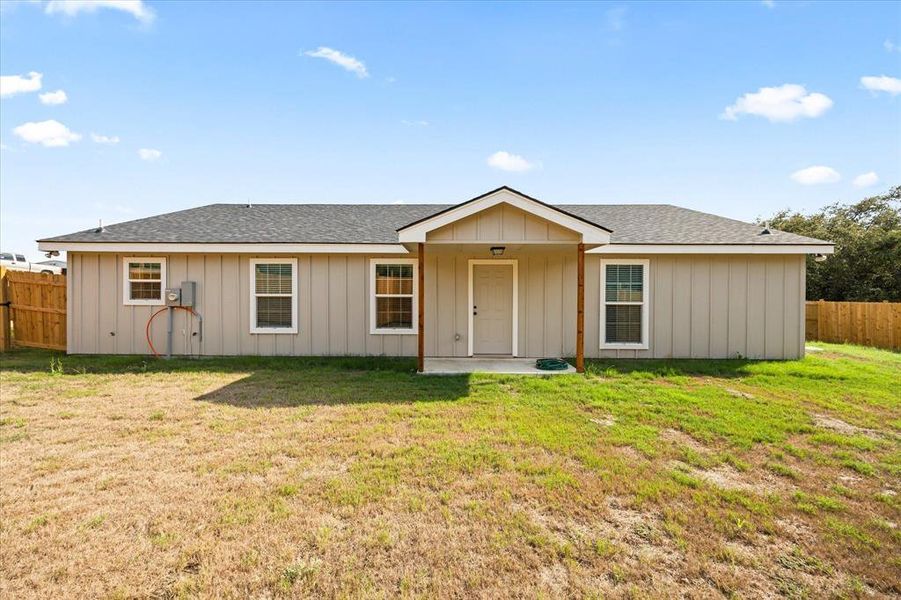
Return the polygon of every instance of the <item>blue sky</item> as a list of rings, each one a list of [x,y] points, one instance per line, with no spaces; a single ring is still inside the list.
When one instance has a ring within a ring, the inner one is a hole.
[[[670,203],[751,221],[786,207],[810,212],[834,201],[856,201],[901,181],[901,3],[827,2],[496,4],[345,4],[124,2],[113,8],[84,2],[3,2],[0,14],[0,74],[4,75],[0,114],[0,238],[4,250],[23,250],[37,258],[35,239],[95,226],[215,202],[458,202],[505,183],[551,203]]]

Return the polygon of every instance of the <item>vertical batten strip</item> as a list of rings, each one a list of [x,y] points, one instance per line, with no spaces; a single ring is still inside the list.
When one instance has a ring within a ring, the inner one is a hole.
[[[584,296],[585,288],[585,250],[584,243],[579,243],[577,250],[578,255],[577,262],[577,313],[576,350],[576,368],[577,372],[584,373],[584,308],[585,300]]]
[[[424,371],[424,316],[425,312],[424,301],[425,291],[424,278],[425,263],[424,258],[424,243],[419,242],[418,245],[418,339],[418,364],[417,368],[420,373]]]

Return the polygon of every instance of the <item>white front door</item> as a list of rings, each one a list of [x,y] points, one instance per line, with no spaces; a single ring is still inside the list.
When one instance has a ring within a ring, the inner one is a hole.
[[[513,355],[513,332],[512,328],[513,308],[513,264],[475,264],[473,268],[473,354]]]

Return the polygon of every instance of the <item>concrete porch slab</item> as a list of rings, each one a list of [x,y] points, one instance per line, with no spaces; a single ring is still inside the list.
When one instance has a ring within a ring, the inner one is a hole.
[[[473,357],[471,358],[424,358],[424,375],[451,375],[473,373],[488,373],[534,375],[552,375],[576,373],[576,369],[570,364],[567,370],[553,371],[538,370],[535,365],[537,358],[511,358]]]

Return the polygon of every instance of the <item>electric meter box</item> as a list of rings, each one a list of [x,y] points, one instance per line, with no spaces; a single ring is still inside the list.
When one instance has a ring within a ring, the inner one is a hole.
[[[181,306],[181,288],[167,288],[164,295],[165,301],[166,306]]]
[[[196,299],[196,282],[192,281],[185,281],[181,283],[181,288],[180,305],[194,308]]]

